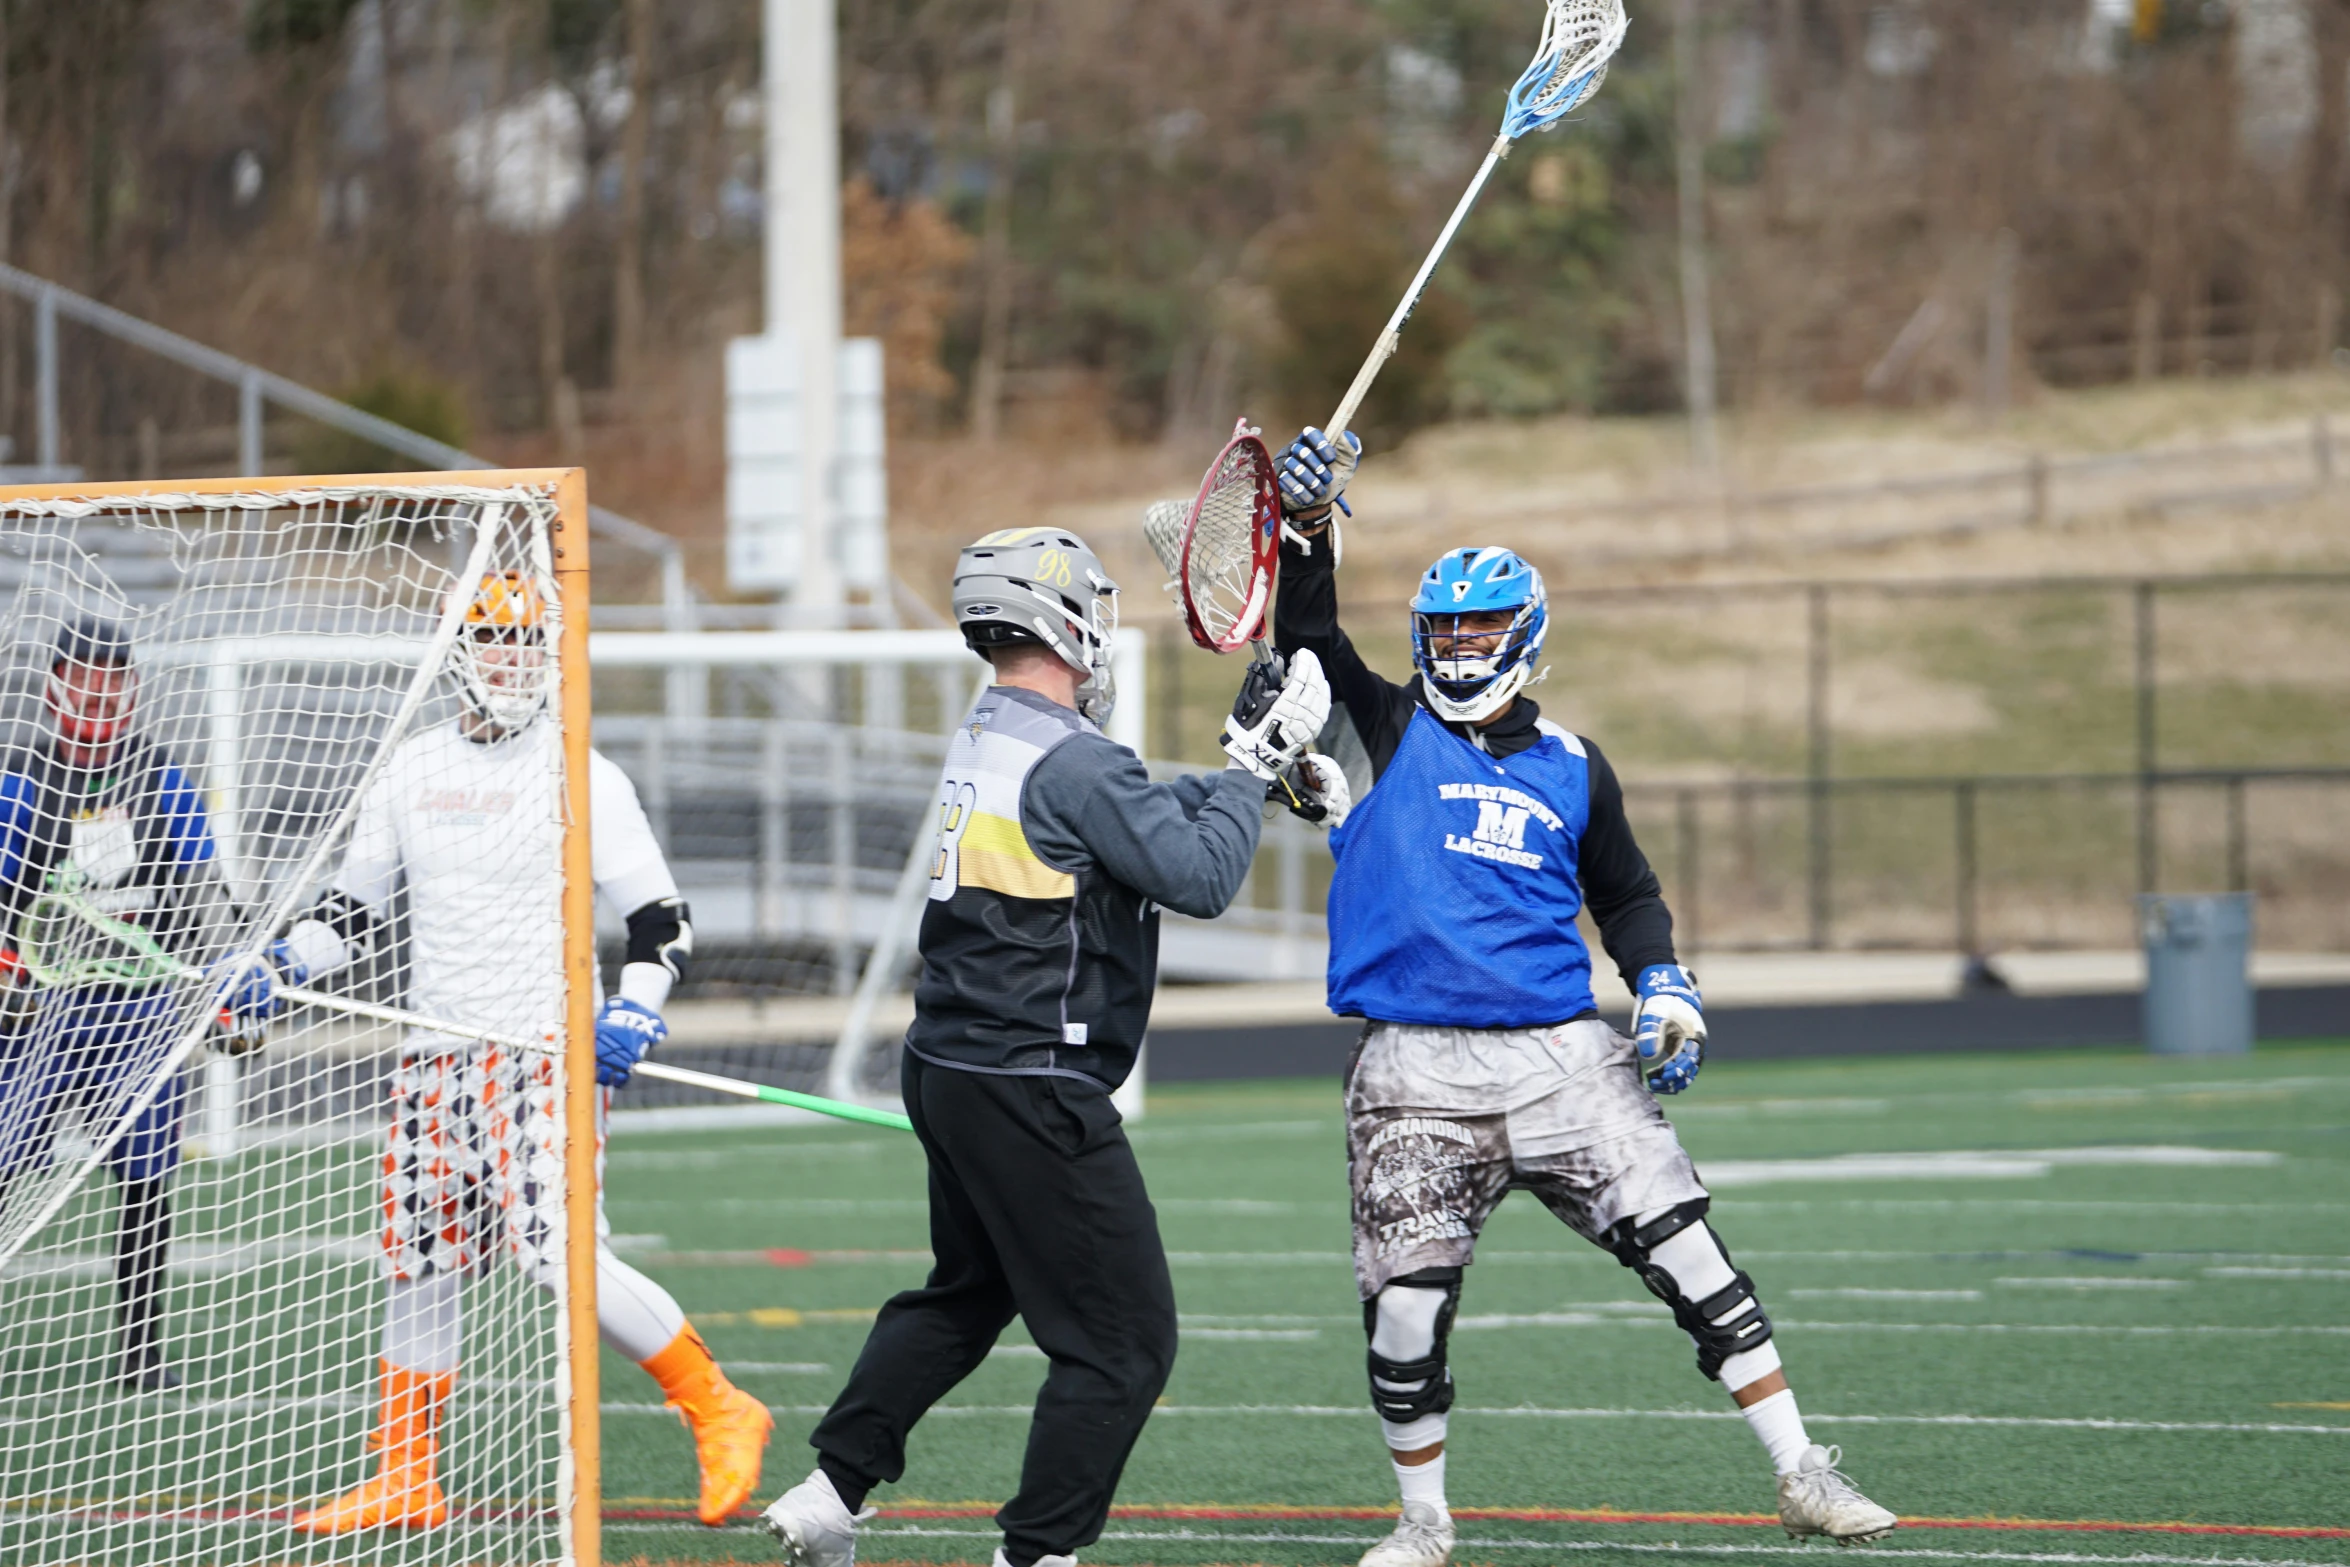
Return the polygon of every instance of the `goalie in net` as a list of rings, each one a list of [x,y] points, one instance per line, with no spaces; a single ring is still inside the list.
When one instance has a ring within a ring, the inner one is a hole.
[[[362,801],[344,863],[327,890],[231,999],[236,1013],[261,1017],[278,1009],[277,984],[304,986],[348,967],[382,935],[395,886],[407,888],[413,1008],[524,1035],[557,998],[537,995],[509,962],[511,911],[535,892],[515,885],[514,837],[555,829],[553,726],[539,722],[547,695],[546,608],[539,587],[520,571],[486,575],[470,603],[452,664],[466,703],[455,719],[401,742]],[[294,1529],[316,1534],[445,1523],[449,1507],[436,1470],[437,1436],[462,1365],[462,1286],[503,1248],[549,1293],[559,1288],[563,1196],[560,1093],[553,1058],[417,1030],[399,1055],[381,1193],[388,1286],[382,1334],[375,1472],[350,1491],[293,1518]],[[630,941],[617,993],[603,1003],[598,1024],[598,1174],[611,1093],[666,1031],[660,1013],[693,945],[688,913],[628,777],[599,753],[590,753],[592,871],[599,899],[625,913]],[[772,1419],[762,1404],[730,1383],[669,1292],[598,1243],[597,1314],[603,1339],[651,1374],[694,1432],[701,1472],[700,1519],[716,1526],[738,1509],[756,1484]],[[556,856],[538,853],[519,862],[555,877]]]
[[[81,1103],[104,1099],[156,1072],[176,1042],[180,1000],[167,986],[192,955],[218,937],[221,911],[216,849],[205,805],[188,771],[132,729],[140,681],[129,638],[120,623],[85,613],[59,627],[43,683],[41,736],[0,771],[0,901],[9,934],[0,959],[0,1186],[52,1160],[62,1120]],[[179,1164],[187,1075],[175,1069],[104,1156],[121,1194],[113,1268],[120,1320],[119,1380],[137,1390],[165,1392],[181,1382],[165,1361],[158,1331],[170,1231],[169,1182]]]

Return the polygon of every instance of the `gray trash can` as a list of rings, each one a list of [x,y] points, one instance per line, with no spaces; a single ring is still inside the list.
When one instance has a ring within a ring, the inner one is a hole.
[[[2248,967],[2252,933],[2251,893],[2186,896],[2146,895],[2139,899],[2148,975],[2144,997],[2144,1032],[2149,1051],[2160,1054],[2193,1055],[2240,1054],[2251,1050],[2254,1030],[2254,1002]]]

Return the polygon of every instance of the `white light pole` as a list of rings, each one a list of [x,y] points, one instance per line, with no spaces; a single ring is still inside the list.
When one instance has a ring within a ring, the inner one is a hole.
[[[834,476],[838,443],[836,389],[842,318],[840,263],[840,160],[836,73],[835,0],[764,0],[765,180],[764,265],[765,328],[770,339],[788,339],[797,371],[799,542],[796,578],[788,591],[795,608],[829,622],[841,619],[843,595],[838,562]]]

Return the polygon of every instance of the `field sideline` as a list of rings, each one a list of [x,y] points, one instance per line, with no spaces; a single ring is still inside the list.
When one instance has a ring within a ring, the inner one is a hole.
[[[1717,1193],[1718,1228],[1761,1287],[1806,1414],[1870,1494],[1918,1520],[1874,1553],[1928,1562],[2350,1563],[2350,1046],[2266,1046],[2251,1060],[2158,1060],[2128,1052],[1714,1065],[1672,1112]],[[1362,1334],[1345,1253],[1343,1156],[1334,1082],[1164,1088],[1136,1133],[1172,1254],[1185,1338],[1172,1383],[1126,1474],[1119,1513],[1087,1561],[1348,1563],[1381,1532],[1394,1494],[1362,1388]],[[1461,1307],[1450,1479],[1466,1562],[1789,1556],[1760,1450],[1638,1281],[1519,1195],[1493,1221]],[[873,1306],[924,1271],[922,1175],[910,1139],[849,1129],[616,1136],[606,1191],[619,1244],[676,1292],[734,1374],[779,1414],[762,1502],[809,1467],[804,1437],[854,1358]],[[865,1561],[986,1562],[996,1537],[987,1516],[1015,1483],[1025,1411],[1043,1362],[1018,1331],[917,1434],[906,1481],[879,1491]],[[685,1522],[694,1473],[687,1442],[640,1372],[606,1355],[607,1559],[773,1561],[749,1524],[714,1533]]]

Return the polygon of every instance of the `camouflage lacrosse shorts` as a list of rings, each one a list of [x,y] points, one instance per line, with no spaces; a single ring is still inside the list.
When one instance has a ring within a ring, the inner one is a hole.
[[[401,1280],[481,1272],[503,1244],[526,1272],[546,1283],[561,1267],[564,1233],[561,1098],[553,1061],[543,1056],[524,1057],[487,1045],[404,1050],[390,1081],[393,1119],[381,1167],[380,1203],[387,1273]],[[597,1234],[606,1234],[601,1184],[610,1090],[597,1090]]]
[[[1393,1278],[1423,1268],[1468,1265],[1483,1225],[1510,1190],[1527,1189],[1575,1232],[1595,1242],[1620,1220],[1646,1218],[1707,1195],[1675,1132],[1642,1079],[1632,1044],[1596,1018],[1542,1028],[1493,1030],[1372,1022],[1365,1029],[1347,1080],[1348,1141],[1356,1271],[1361,1298],[1370,1299]]]

